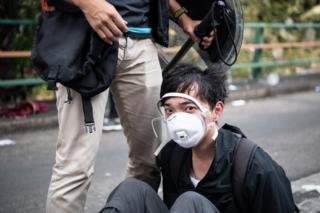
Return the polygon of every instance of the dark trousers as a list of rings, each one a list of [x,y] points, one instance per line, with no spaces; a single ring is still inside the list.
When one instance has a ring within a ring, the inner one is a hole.
[[[132,178],[128,178],[118,185],[113,191],[108,198],[105,207],[99,213],[170,213],[219,213],[215,206],[205,197],[195,192],[186,192],[179,196],[170,210],[166,206],[156,192],[147,184],[139,180]]]
[[[109,96],[108,100],[109,104],[109,114],[108,118],[111,119],[113,119],[118,118],[118,114],[116,108],[115,109],[115,104],[113,99],[112,94],[113,93],[109,92]]]

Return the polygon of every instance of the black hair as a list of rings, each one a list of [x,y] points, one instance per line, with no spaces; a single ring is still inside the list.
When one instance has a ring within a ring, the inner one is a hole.
[[[210,68],[203,70],[193,65],[189,64],[182,64],[178,65],[163,76],[163,81],[161,86],[160,97],[167,93],[171,92],[190,93],[190,91],[196,87],[198,94],[197,94],[202,101],[207,101],[212,109],[213,109],[218,101],[226,102],[224,101],[228,94],[226,87],[226,77],[225,72],[217,70]]]

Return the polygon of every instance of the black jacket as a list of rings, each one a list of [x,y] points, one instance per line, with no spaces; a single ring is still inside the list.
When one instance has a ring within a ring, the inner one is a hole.
[[[170,208],[179,195],[187,191],[195,191],[203,195],[207,198],[218,208],[221,213],[235,213],[240,212],[236,204],[233,193],[232,182],[232,174],[233,154],[238,136],[228,130],[220,129],[216,144],[215,158],[207,174],[199,183],[195,188],[190,180],[190,175],[192,163],[192,156],[191,149],[185,149],[170,141],[161,151],[157,158],[157,161],[161,169],[163,180],[163,196],[165,204]],[[243,195],[247,201],[251,213],[294,213],[294,203],[290,183],[283,170],[276,162],[272,160],[270,156],[259,147],[254,156],[250,159],[243,188]],[[178,163],[175,162],[176,158],[175,152],[183,152],[183,160]],[[174,176],[174,173],[179,175]],[[172,172],[176,170],[179,172]]]
[[[169,43],[169,37],[168,33],[169,25],[169,1],[167,0],[150,0],[150,15],[149,17],[152,29],[152,35],[155,41],[159,44],[167,47]],[[53,5],[61,10],[71,12],[76,12],[81,11],[76,7],[68,3],[64,0],[49,0]]]
[[[152,24],[152,34],[154,39],[157,43],[166,47],[168,47],[169,43],[169,36],[168,32],[169,28],[169,1],[167,0],[150,0],[151,7],[150,8],[150,17],[149,15],[151,26]]]

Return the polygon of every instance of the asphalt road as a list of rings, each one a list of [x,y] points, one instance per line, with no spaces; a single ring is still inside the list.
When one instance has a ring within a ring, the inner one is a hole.
[[[300,93],[250,101],[241,106],[233,106],[231,103],[227,104],[221,124],[225,122],[239,126],[247,136],[262,147],[283,166],[292,181],[320,171],[320,100],[320,93],[310,92]],[[4,136],[0,139],[8,138],[15,141],[16,145],[6,146],[0,146],[0,213],[30,212],[35,213],[44,212],[47,187],[50,179],[50,174],[54,159],[55,141],[57,133],[57,129],[47,129]],[[122,131],[104,133],[96,164],[96,172],[88,196],[88,200],[86,208],[86,213],[98,212],[105,201],[107,194],[124,178],[127,159],[127,146]]]

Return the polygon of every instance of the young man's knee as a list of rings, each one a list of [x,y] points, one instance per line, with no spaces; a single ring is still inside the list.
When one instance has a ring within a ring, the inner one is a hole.
[[[190,191],[189,191],[180,195],[176,201],[175,202],[170,212],[173,213],[182,212],[180,211],[191,213],[219,213],[219,212],[215,206],[208,199],[202,195],[196,192]]]
[[[178,199],[180,200],[189,201],[196,201],[204,198],[203,197],[201,194],[200,194],[196,192],[192,191],[187,191],[180,195]]]
[[[142,205],[145,199],[148,195],[153,189],[147,184],[135,178],[129,177],[123,181],[112,191],[107,200],[107,203],[113,202],[113,200],[117,200],[117,202],[125,203],[125,205],[129,206],[133,203],[137,204]]]
[[[125,187],[144,187],[145,183],[142,181],[133,177],[129,177],[125,179],[120,185],[123,185]]]
[[[139,193],[144,193],[148,190],[152,190],[152,189],[149,185],[142,181],[132,177],[129,177],[124,180],[124,181],[120,183],[117,190],[128,192],[134,192],[138,194]]]

